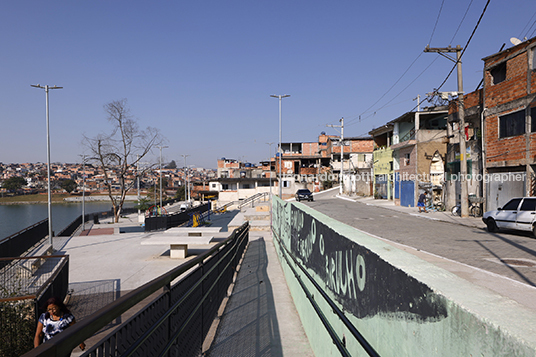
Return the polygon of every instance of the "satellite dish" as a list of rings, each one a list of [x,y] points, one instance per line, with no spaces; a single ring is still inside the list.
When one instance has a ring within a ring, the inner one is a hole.
[[[523,42],[517,38],[513,37],[509,39],[511,40],[510,41],[514,46],[519,44]]]

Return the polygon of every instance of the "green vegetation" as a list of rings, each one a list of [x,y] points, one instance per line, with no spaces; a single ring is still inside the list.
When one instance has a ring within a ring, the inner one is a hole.
[[[31,202],[32,203],[45,203],[49,200],[47,194],[32,194],[30,195],[22,195],[12,196],[0,197],[0,204],[3,203],[7,204],[10,203]],[[52,194],[51,198],[52,202],[63,202],[65,197],[72,197],[68,194]]]
[[[68,179],[60,182],[60,187],[69,193],[70,193],[76,189],[78,185],[77,184],[74,180]]]
[[[35,318],[35,305],[34,300],[15,300],[11,301],[4,301],[0,302],[0,356],[5,357],[18,357],[33,349],[33,343],[36,323]],[[16,298],[19,296],[25,295],[22,291],[21,287],[12,287],[17,284],[20,285],[20,280],[11,281],[12,289],[5,287],[0,287],[0,296],[4,298]]]
[[[26,180],[22,177],[11,177],[3,182],[2,187],[8,190],[9,191],[16,191],[21,189],[22,187],[27,185],[27,184]]]

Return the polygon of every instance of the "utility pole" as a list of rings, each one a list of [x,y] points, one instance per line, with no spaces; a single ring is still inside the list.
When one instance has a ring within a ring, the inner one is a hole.
[[[435,52],[456,63],[457,69],[458,103],[459,133],[460,160],[461,192],[461,217],[468,217],[468,212],[469,208],[468,201],[468,188],[466,179],[467,177],[467,167],[465,127],[464,96],[463,87],[462,66],[461,57],[462,47],[458,45],[454,48],[450,46],[445,48],[430,48],[428,45],[423,52]],[[456,59],[444,54],[445,53],[451,53],[456,51]]]
[[[341,125],[327,125],[327,127],[340,128],[341,128],[340,146],[341,148],[341,167],[339,180],[340,184],[339,192],[342,196],[343,191],[343,187],[344,161],[343,159],[344,155],[344,118],[342,118],[338,121],[340,121]]]
[[[417,100],[417,112],[420,112],[420,97],[421,97],[419,93],[416,98],[412,99],[415,100]]]

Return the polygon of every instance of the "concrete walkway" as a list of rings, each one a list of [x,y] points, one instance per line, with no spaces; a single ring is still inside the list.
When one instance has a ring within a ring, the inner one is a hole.
[[[219,323],[215,339],[205,356],[314,356],[302,326],[284,277],[273,243],[271,232],[250,232],[250,242],[237,277],[234,288]]]

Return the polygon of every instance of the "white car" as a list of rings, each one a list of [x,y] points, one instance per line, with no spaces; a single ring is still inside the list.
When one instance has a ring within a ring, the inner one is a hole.
[[[521,198],[513,198],[501,208],[484,213],[482,219],[486,225],[489,232],[494,232],[500,229],[511,229],[525,231],[532,231],[536,237],[536,197],[523,197]]]

